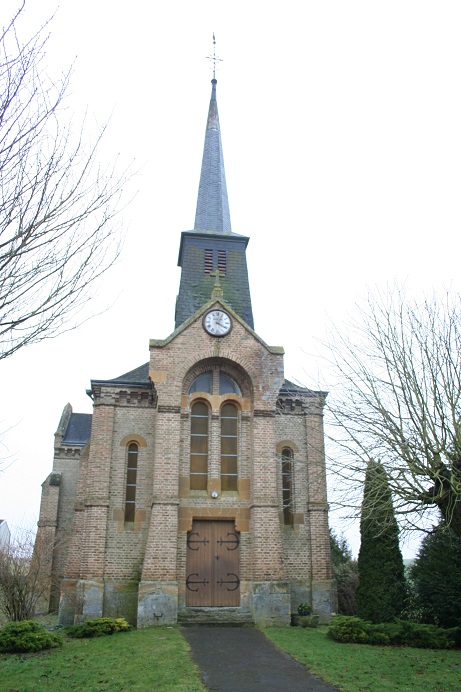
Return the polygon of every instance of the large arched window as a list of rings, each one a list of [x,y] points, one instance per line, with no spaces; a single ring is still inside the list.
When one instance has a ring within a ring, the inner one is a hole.
[[[282,450],[282,503],[284,523],[286,525],[293,525],[294,512],[293,503],[293,450],[287,447]]]
[[[215,358],[202,362],[189,372],[184,382],[183,394],[187,393],[190,406],[190,476],[189,489],[196,491],[210,491],[215,498],[215,492],[238,492],[239,488],[238,480],[246,461],[246,456],[239,460],[241,411],[248,411],[248,401],[251,391],[249,379],[237,363],[227,363]]]
[[[139,449],[137,443],[130,443],[127,448],[127,470],[126,483],[125,506],[125,522],[134,522],[135,514],[136,484],[137,480],[138,454]]]
[[[236,491],[238,487],[238,411],[237,407],[234,403],[228,402],[221,407],[221,487],[222,491]]]
[[[191,429],[190,452],[190,486],[191,490],[207,490],[208,471],[209,413],[208,405],[204,402],[200,401],[193,404],[191,411]]]
[[[215,383],[213,379],[213,371],[207,371],[195,377],[190,386],[188,392],[190,394],[201,392],[210,394],[215,393],[219,390],[219,395],[231,393],[241,396],[241,391],[239,385],[228,375],[219,370],[216,375]]]

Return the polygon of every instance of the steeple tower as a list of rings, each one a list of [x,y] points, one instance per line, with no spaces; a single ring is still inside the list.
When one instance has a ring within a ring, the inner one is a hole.
[[[250,238],[232,232],[231,225],[216,93],[217,80],[213,75],[211,96],[208,113],[194,228],[192,231],[184,231],[181,236],[178,265],[182,268],[180,286],[176,304],[175,327],[179,326],[211,298],[216,270],[220,273],[223,300],[227,303],[253,328],[253,318],[246,260],[246,247]]]
[[[217,79],[212,78],[212,89],[207,122],[200,180],[194,229],[198,232],[204,231],[222,234],[231,234],[231,225],[223,156],[222,145],[216,94]]]

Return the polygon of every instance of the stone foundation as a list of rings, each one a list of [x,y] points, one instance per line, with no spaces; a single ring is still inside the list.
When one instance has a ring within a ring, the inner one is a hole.
[[[104,606],[103,613],[104,617],[123,617],[133,626],[137,626],[138,590],[138,582],[106,582],[104,589]]]
[[[59,624],[65,626],[74,624],[76,608],[77,584],[77,580],[65,579],[61,583],[61,592],[59,608]]]
[[[313,614],[318,616],[321,623],[329,623],[332,612],[336,612],[336,583],[332,580],[309,582],[299,581],[291,583],[276,581],[246,583],[241,606],[234,608],[181,608],[178,615],[178,582],[106,582],[95,580],[63,580],[61,587],[61,598],[59,612],[59,624],[64,625],[77,624],[88,619],[102,617],[123,617],[133,626],[141,627],[175,624],[179,621],[189,623],[193,621],[222,622],[249,624],[253,622],[262,626],[289,626],[292,613],[296,614],[299,603],[308,603],[312,605]],[[249,607],[244,605],[249,601]]]
[[[75,616],[75,625],[88,619],[99,618],[103,616],[104,592],[104,584],[103,580],[79,580],[77,583],[76,611]]]
[[[312,596],[311,581],[295,581],[290,583],[291,601],[291,614],[298,614],[298,606],[302,603],[308,603],[310,606],[312,602]]]
[[[290,592],[288,582],[273,581],[268,582],[253,582],[251,585],[251,610],[255,624],[263,626],[281,626],[290,624]]]
[[[336,582],[333,580],[328,580],[324,581],[312,581],[312,606],[313,614],[318,615],[322,624],[326,624],[330,622],[332,612],[336,612]]]
[[[157,625],[175,624],[178,619],[178,587],[177,582],[159,582],[141,581],[139,585],[137,616],[137,627],[140,628],[148,626]]]

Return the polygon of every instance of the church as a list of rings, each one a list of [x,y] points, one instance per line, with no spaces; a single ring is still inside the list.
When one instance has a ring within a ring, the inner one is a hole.
[[[180,285],[175,308],[175,330],[163,339],[150,339],[148,362],[111,380],[92,379],[88,393],[93,402],[93,414],[74,413],[70,404],[65,407],[55,435],[53,469],[43,484],[37,540],[53,548],[53,555],[42,565],[46,586],[44,608],[59,612],[60,623],[66,625],[101,616],[122,616],[137,627],[193,622],[286,625],[301,603],[309,603],[322,622],[327,622],[336,602],[329,541],[323,421],[326,393],[299,387],[284,378],[283,347],[267,345],[254,328],[246,255],[248,237],[232,232],[216,96],[217,81],[213,76],[194,228],[181,233],[179,244]]]

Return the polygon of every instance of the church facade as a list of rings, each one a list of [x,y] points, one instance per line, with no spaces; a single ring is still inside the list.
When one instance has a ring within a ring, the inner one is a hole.
[[[328,621],[335,599],[329,540],[323,426],[324,393],[299,387],[284,379],[283,348],[266,345],[254,328],[245,251],[249,239],[231,230],[216,94],[216,82],[213,78],[194,229],[181,234],[179,257],[181,277],[175,315],[175,331],[164,339],[151,339],[149,362],[110,381],[91,380],[92,415],[74,413],[69,403],[64,410],[55,437],[53,470],[43,484],[38,534],[41,544],[54,545],[53,555],[43,566],[47,583],[44,607],[58,611],[62,625],[102,616],[123,616],[138,627],[179,622],[253,622],[264,625],[287,624],[300,603],[308,602],[323,621]]]

